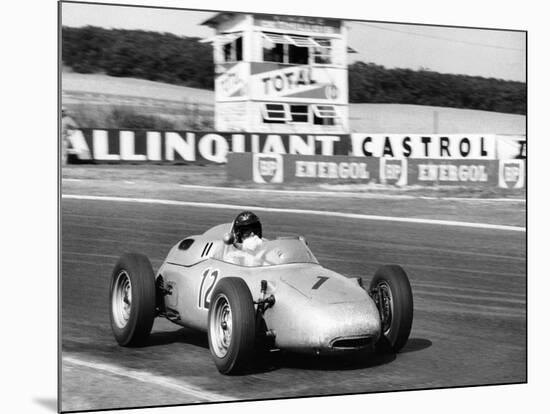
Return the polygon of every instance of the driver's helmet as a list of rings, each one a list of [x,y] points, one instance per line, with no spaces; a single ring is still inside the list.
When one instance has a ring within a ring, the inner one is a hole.
[[[253,233],[260,238],[262,238],[262,228],[261,223],[259,217],[255,214],[249,211],[243,211],[236,217],[233,223],[233,233],[235,237],[235,242],[240,243],[252,233]]]

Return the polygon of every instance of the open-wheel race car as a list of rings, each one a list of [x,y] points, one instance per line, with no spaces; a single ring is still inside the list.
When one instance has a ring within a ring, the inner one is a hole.
[[[401,267],[396,265],[382,266],[377,270],[368,287],[364,286],[361,278],[349,278],[321,266],[301,236],[281,237],[271,240],[264,239],[254,261],[238,260],[239,245],[235,240],[235,223],[228,223],[214,227],[202,234],[185,238],[172,247],[156,275],[147,256],[133,253],[121,255],[112,273],[110,288],[110,320],[115,339],[121,346],[138,346],[146,343],[156,317],[163,317],[179,325],[207,332],[210,351],[218,370],[225,375],[245,372],[250,366],[257,352],[276,349],[322,355],[367,350],[399,351],[407,342],[412,325],[413,301],[409,280]]]

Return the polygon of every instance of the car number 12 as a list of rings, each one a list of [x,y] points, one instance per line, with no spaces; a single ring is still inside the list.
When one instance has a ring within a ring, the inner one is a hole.
[[[209,307],[213,288],[217,281],[219,273],[218,269],[212,271],[209,267],[203,272],[198,294],[198,309],[208,309]],[[205,280],[209,279],[209,281]]]

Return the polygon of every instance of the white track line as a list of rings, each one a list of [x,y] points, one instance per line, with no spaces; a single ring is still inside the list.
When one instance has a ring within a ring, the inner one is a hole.
[[[523,227],[466,222],[412,218],[371,215],[314,210],[302,209],[273,208],[243,205],[183,201],[156,199],[103,196],[95,196],[64,194],[61,198],[70,199],[138,203],[168,205],[200,207],[218,209],[247,210],[251,210],[263,212],[274,212],[294,214],[300,214],[335,217],[365,220],[402,222],[409,223],[438,225],[496,230],[501,230],[525,232],[527,230]]]
[[[377,198],[412,199],[437,200],[448,201],[481,202],[508,202],[525,203],[525,199],[509,198],[477,198],[455,197],[442,197],[420,196],[401,194],[380,194],[345,191],[325,191],[291,190],[282,190],[259,188],[250,188],[228,187],[180,184],[180,187],[184,188],[201,190],[216,191],[239,192],[257,192],[278,194],[305,195],[335,197]]]
[[[184,381],[170,377],[157,375],[148,372],[133,370],[127,368],[112,364],[92,362],[72,356],[62,356],[63,363],[76,365],[107,373],[132,379],[138,381],[159,386],[182,393],[197,399],[198,402],[211,401],[227,401],[232,400],[235,398],[220,394],[203,390]]]

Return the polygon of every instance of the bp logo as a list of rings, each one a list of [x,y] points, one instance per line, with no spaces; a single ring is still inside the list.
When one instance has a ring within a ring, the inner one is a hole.
[[[407,159],[398,159],[380,158],[380,173],[381,183],[385,184],[396,185],[400,186],[407,185]]]
[[[524,160],[500,160],[499,186],[503,188],[523,188],[524,184]]]
[[[281,154],[269,154],[255,153],[253,156],[253,180],[257,183],[283,183],[283,160]]]
[[[330,84],[325,86],[325,95],[327,99],[331,100],[335,100],[337,99],[339,95],[339,91],[337,86],[334,84]]]

